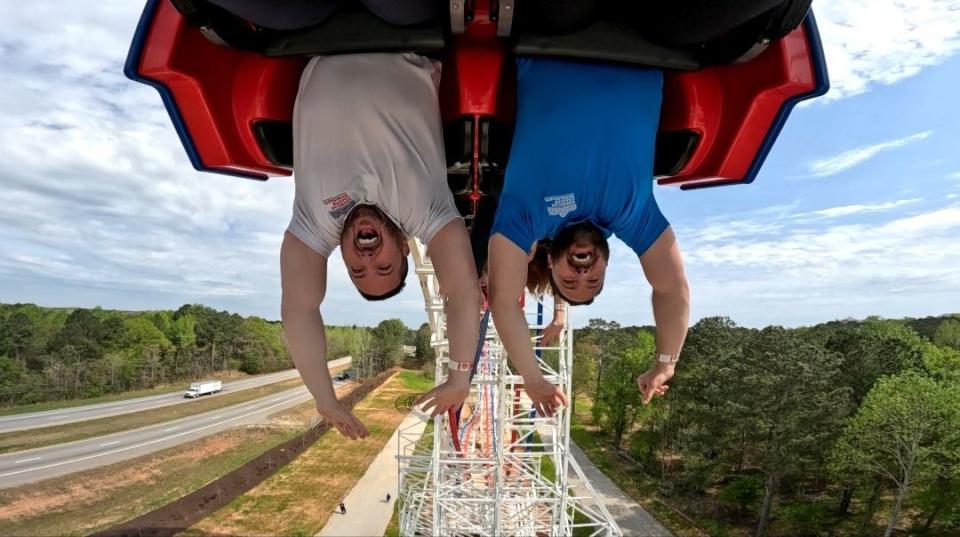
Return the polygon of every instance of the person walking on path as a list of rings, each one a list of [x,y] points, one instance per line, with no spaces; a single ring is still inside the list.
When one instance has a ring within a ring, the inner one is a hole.
[[[345,515],[346,513],[346,508],[344,503],[342,502],[339,503],[340,514]]]

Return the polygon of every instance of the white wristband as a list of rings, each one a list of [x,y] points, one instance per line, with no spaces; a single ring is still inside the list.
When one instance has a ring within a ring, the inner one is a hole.
[[[452,371],[470,371],[472,368],[472,364],[469,362],[460,362],[451,360],[448,364],[448,369]]]
[[[676,364],[679,358],[679,354],[674,355],[666,354],[657,354],[657,362],[667,364]]]

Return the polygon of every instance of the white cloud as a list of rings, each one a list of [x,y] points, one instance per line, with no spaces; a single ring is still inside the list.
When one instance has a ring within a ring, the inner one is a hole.
[[[886,211],[905,205],[920,202],[922,198],[913,198],[890,202],[871,204],[855,204],[828,208],[795,215],[793,217],[807,217],[811,216],[816,217],[833,218],[857,214]]]
[[[960,172],[954,172],[949,175],[949,177],[956,179],[960,179]]]
[[[960,250],[956,247],[960,229],[960,205],[950,205],[912,216],[897,215],[879,224],[856,223],[824,227],[793,218],[777,222],[783,231],[775,236],[743,234],[717,240],[689,230],[678,230],[694,298],[694,318],[706,315],[731,315],[735,320],[753,326],[780,323],[788,325],[807,324],[829,319],[877,314],[894,317],[956,311],[956,297],[960,295]]]
[[[27,10],[0,2],[0,160],[0,295],[5,300],[31,300],[48,295],[51,305],[95,305],[131,308],[168,307],[194,301],[275,318],[279,304],[278,251],[280,237],[288,219],[293,191],[289,178],[261,183],[192,171],[155,90],[125,80],[121,66],[143,3],[113,2],[32,2]],[[797,202],[742,214],[733,222],[677,231],[686,254],[694,295],[694,315],[729,314],[746,324],[799,323],[858,314],[907,314],[912,306],[931,313],[960,292],[956,246],[958,209],[954,207],[876,225],[855,224],[821,229],[793,217]],[[958,3],[916,2],[918,13],[899,14],[899,22],[877,3],[838,1],[815,6],[828,51],[834,98],[858,93],[877,83],[891,83],[954,52],[958,11],[941,8]],[[332,257],[325,317],[329,323],[372,323],[397,315],[413,326],[423,319],[419,290],[412,280],[400,298],[366,309],[349,284],[338,256]],[[631,324],[651,321],[648,306],[638,308],[648,291],[635,256],[614,242],[615,263],[596,308],[576,315],[603,316]],[[824,160],[815,171],[837,173],[892,147],[887,143]],[[846,206],[847,215],[884,210],[868,204]]]
[[[289,178],[275,178],[266,183],[193,171],[155,90],[127,80],[122,73],[123,61],[143,4],[120,1],[108,3],[33,2],[29,10],[0,6],[0,111],[0,207],[0,295],[3,301],[46,301],[48,305],[102,306],[138,309],[198,302],[277,319],[279,311],[279,244],[290,215],[294,185]],[[338,255],[330,259],[328,297],[324,312],[328,323],[374,324],[390,316],[401,316],[411,325],[423,320],[422,308],[412,308],[398,300],[374,308],[356,308],[362,301],[350,285]],[[407,302],[419,299],[419,287],[413,284],[402,295]]]
[[[903,138],[860,147],[848,150],[834,156],[814,161],[809,166],[810,175],[814,177],[823,177],[837,174],[863,163],[882,152],[896,149],[917,141],[925,139],[931,135],[933,131],[925,131]]]
[[[863,93],[876,84],[891,84],[915,74],[924,68],[938,64],[960,50],[960,3],[956,0],[832,0],[814,3],[814,9],[824,46],[832,90],[824,97],[826,101]]]

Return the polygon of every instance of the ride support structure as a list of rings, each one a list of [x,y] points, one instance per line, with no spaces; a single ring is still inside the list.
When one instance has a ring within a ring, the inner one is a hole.
[[[460,412],[434,417],[422,434],[417,426],[400,431],[398,448],[400,504],[400,531],[401,535],[540,536],[564,536],[573,535],[614,536],[623,535],[569,451],[571,411],[565,406],[554,417],[538,416],[523,389],[523,378],[512,370],[494,325],[482,332],[468,396]],[[411,249],[425,302],[436,358],[436,384],[446,380],[449,357],[443,298],[426,248],[418,241],[411,241]],[[548,380],[570,394],[573,350],[573,331],[565,325],[557,342],[548,347],[540,345],[540,335],[533,339],[540,369]],[[543,303],[527,296],[524,309],[538,333],[543,327]]]

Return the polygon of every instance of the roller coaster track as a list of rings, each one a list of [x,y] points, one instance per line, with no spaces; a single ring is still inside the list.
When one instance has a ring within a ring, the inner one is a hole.
[[[400,470],[400,535],[467,536],[619,536],[623,534],[602,503],[598,502],[591,486],[569,451],[570,409],[565,407],[554,417],[537,416],[523,390],[523,378],[511,370],[502,344],[492,323],[478,347],[469,395],[461,411],[434,418],[423,434],[416,427],[400,431],[398,451]],[[417,241],[411,241],[411,249],[424,298],[436,356],[436,383],[444,382],[449,361],[443,297],[425,247]],[[540,368],[546,379],[570,393],[573,332],[565,325],[555,346],[540,347],[539,337],[533,338]],[[527,295],[524,308],[538,334],[543,327],[543,304]]]

